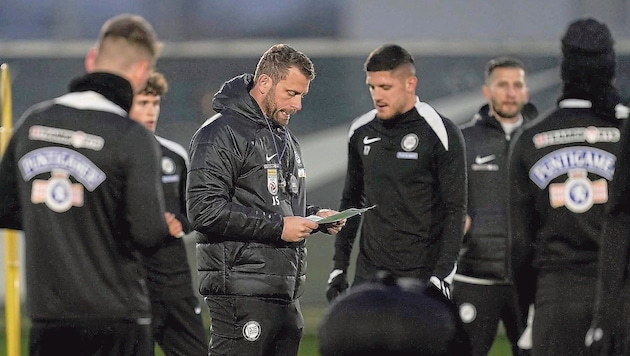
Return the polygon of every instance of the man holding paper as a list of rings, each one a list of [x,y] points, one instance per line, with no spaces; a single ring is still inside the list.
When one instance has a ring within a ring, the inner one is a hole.
[[[322,225],[305,217],[312,214],[324,218],[338,212],[306,205],[306,173],[299,143],[287,126],[291,117],[302,108],[302,100],[315,76],[312,62],[306,55],[284,44],[271,46],[261,57],[254,74],[243,74],[228,80],[214,96],[213,109],[219,113],[206,121],[194,135],[190,147],[191,165],[187,180],[187,200],[188,216],[197,236],[197,265],[200,282],[199,290],[208,305],[212,323],[209,355],[297,355],[304,324],[299,302],[304,287],[306,267],[306,238],[318,230],[334,234],[342,228],[345,220]]]
[[[437,113],[430,105],[419,101],[415,93],[417,82],[413,57],[404,49],[396,45],[384,45],[373,51],[365,62],[366,81],[375,109],[354,120],[350,128],[348,148],[348,168],[340,209],[377,205],[360,219],[356,217],[348,219],[346,226],[336,237],[333,269],[328,280],[327,298],[330,302],[348,287],[347,270],[354,241],[360,224],[361,238],[353,287],[369,280],[380,270],[388,271],[395,277],[410,277],[431,283],[450,299],[450,288],[462,239],[467,198],[466,159],[462,133],[453,122]]]

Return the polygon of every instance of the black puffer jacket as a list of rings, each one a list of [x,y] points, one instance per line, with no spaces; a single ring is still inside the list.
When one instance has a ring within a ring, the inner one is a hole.
[[[472,220],[471,229],[466,233],[458,262],[458,275],[454,278],[461,281],[461,276],[465,276],[502,282],[508,282],[512,280],[508,262],[509,253],[507,221],[508,193],[507,179],[508,153],[511,137],[505,133],[499,121],[489,114],[489,107],[486,103],[473,118],[461,128],[466,142],[468,187],[468,214]],[[523,109],[522,114],[524,122],[528,122],[539,113],[533,104],[527,103]]]
[[[244,74],[226,82],[215,96],[213,105],[218,114],[209,119],[193,136],[190,148],[191,166],[187,181],[187,199],[188,215],[193,229],[197,231],[197,263],[200,280],[200,292],[203,296],[218,295],[230,295],[269,298],[291,301],[302,295],[306,264],[306,248],[304,243],[287,243],[281,239],[284,216],[305,216],[307,212],[306,202],[305,171],[298,142],[288,129],[266,119],[257,103],[249,94],[253,81],[253,74]],[[311,207],[307,214],[315,213],[317,208]]]

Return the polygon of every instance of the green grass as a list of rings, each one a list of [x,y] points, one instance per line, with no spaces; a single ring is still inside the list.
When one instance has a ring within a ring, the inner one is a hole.
[[[320,356],[318,349],[317,331],[319,323],[324,311],[320,308],[308,308],[303,310],[305,321],[305,330],[298,354],[300,356]],[[511,352],[509,343],[504,334],[499,334],[495,340],[494,345],[487,356],[510,356]],[[6,354],[7,347],[6,344],[6,331],[5,326],[4,307],[0,312],[1,319],[0,322],[0,355]],[[29,323],[26,319],[22,321],[21,340],[21,355],[28,355],[28,333]],[[155,356],[164,356],[163,352],[157,347]],[[209,324],[209,318],[205,318],[206,324]]]
[[[318,343],[316,335],[311,333],[307,333],[309,334],[305,334],[302,340],[299,352],[299,356],[320,356],[318,349]],[[504,335],[498,335],[491,349],[488,354],[488,356],[512,356],[511,351],[509,343]]]
[[[298,356],[320,356],[318,349],[317,332],[320,321],[324,313],[324,310],[320,308],[303,308],[303,312],[305,321],[305,331],[301,343]],[[491,349],[488,354],[488,356],[512,356],[511,349],[509,342],[501,329]]]

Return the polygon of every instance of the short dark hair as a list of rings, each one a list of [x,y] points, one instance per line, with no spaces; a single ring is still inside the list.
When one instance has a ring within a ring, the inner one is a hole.
[[[312,61],[303,53],[294,49],[286,44],[276,44],[267,50],[261,57],[257,65],[255,73],[255,81],[263,74],[268,74],[275,83],[287,77],[289,68],[295,67],[310,80],[315,79],[315,70]]]
[[[152,57],[157,57],[161,51],[162,47],[162,43],[158,39],[158,37],[151,24],[145,19],[139,15],[125,14],[120,14],[109,19],[104,23],[100,31],[98,40],[99,46],[107,39],[123,39],[134,46],[143,50]]]
[[[409,52],[400,46],[395,44],[387,44],[379,47],[372,51],[368,56],[364,66],[365,72],[388,71],[396,69],[402,65],[406,64],[415,65],[413,57]]]
[[[164,75],[158,72],[152,72],[149,77],[146,85],[144,89],[139,94],[150,95],[161,96],[168,91],[168,83]]]
[[[487,80],[491,75],[496,68],[519,68],[525,71],[525,66],[521,60],[512,57],[506,56],[500,56],[502,57],[497,57],[490,60],[486,64],[484,74],[484,78]]]

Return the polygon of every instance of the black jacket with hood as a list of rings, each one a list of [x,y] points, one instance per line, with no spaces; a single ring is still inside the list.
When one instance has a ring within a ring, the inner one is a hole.
[[[467,211],[472,220],[471,228],[465,235],[458,263],[458,273],[454,280],[472,281],[469,277],[492,281],[493,283],[510,282],[512,278],[509,266],[510,249],[508,235],[508,187],[507,183],[508,153],[512,136],[520,130],[507,135],[500,122],[489,113],[489,104],[485,104],[469,122],[463,125],[462,130],[466,145],[468,186],[468,204]],[[528,102],[522,109],[523,125],[536,117],[538,113],[537,108]]]
[[[191,165],[187,180],[187,201],[188,215],[193,229],[197,231],[197,262],[200,281],[200,293],[204,296],[238,296],[276,299],[289,302],[298,298],[303,292],[306,264],[306,247],[304,242],[291,243],[281,240],[284,216],[307,216],[305,177],[305,170],[298,141],[288,129],[265,117],[259,106],[248,93],[254,83],[252,74],[244,74],[227,81],[215,95],[212,108],[219,113],[206,121],[193,136],[190,148]],[[314,214],[318,208],[309,207],[308,214]]]

